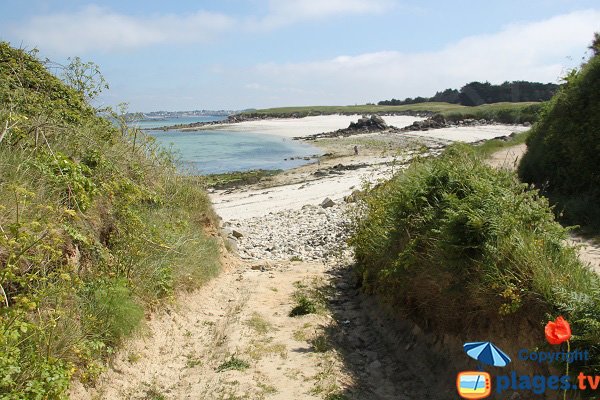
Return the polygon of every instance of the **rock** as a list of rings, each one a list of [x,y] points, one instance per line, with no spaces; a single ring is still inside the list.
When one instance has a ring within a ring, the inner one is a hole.
[[[387,126],[387,125],[384,120],[381,116],[375,114],[371,116],[371,120],[372,122],[377,124],[381,126]]]
[[[388,128],[388,126],[383,119],[383,118],[378,115],[374,114],[370,118],[366,116],[362,116],[355,124],[354,122],[350,123],[349,127],[344,130],[336,131],[343,134],[346,133],[350,133],[353,131],[367,131],[371,132],[384,130]]]
[[[234,229],[232,229],[232,236],[238,239],[243,237],[246,236],[244,233],[238,230]]]
[[[335,204],[335,202],[328,197],[327,196],[320,204],[320,206],[323,208],[329,208],[334,206]]]

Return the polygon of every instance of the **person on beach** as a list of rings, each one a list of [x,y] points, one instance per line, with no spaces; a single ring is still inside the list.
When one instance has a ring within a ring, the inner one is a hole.
[[[356,144],[354,147],[354,155],[357,156],[358,154],[358,148]]]

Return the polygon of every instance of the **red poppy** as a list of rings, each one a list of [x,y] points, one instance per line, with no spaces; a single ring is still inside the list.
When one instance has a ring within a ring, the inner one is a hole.
[[[567,341],[571,338],[571,329],[569,324],[562,316],[558,316],[555,321],[550,321],[546,324],[545,329],[545,335],[547,340],[550,344],[557,345],[561,344]]]

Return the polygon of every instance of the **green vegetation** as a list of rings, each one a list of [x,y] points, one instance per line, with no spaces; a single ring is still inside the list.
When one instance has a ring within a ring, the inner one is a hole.
[[[521,163],[519,173],[523,180],[542,188],[556,206],[557,212],[564,214],[564,222],[572,224],[579,224],[591,231],[600,232],[600,155],[600,55],[596,55],[578,70],[572,71],[565,79],[566,83],[550,102],[545,107],[527,142],[528,150]]]
[[[264,179],[267,179],[282,172],[282,170],[253,170],[249,171],[239,171],[227,173],[213,174],[206,175],[198,178],[205,187],[217,189],[225,189],[257,183]]]
[[[250,365],[249,363],[236,357],[232,355],[229,360],[226,361],[219,366],[216,370],[217,372],[221,372],[229,370],[235,370],[242,371],[247,369],[251,366]]]
[[[364,215],[357,217],[357,228],[350,241],[356,251],[357,269],[366,291],[378,293],[399,312],[438,332],[461,334],[487,328],[489,333],[510,335],[521,319],[526,319],[540,326],[540,338],[543,324],[549,316],[564,315],[573,325],[575,348],[589,349],[592,360],[586,365],[576,365],[573,372],[587,368],[598,374],[600,370],[600,283],[598,277],[579,262],[575,250],[563,244],[568,232],[556,222],[547,200],[520,182],[513,172],[494,169],[485,165],[469,145],[452,145],[440,158],[418,161],[401,174],[373,189],[365,199]]]
[[[295,283],[296,289],[293,294],[295,305],[292,309],[289,314],[290,317],[294,317],[322,312],[325,308],[326,300],[326,296],[324,292],[324,289],[317,279],[309,283],[300,281]]]
[[[320,332],[313,337],[309,341],[314,351],[318,353],[323,353],[329,351],[332,347],[332,346],[326,334],[322,332]]]
[[[295,300],[296,304],[292,309],[289,314],[290,317],[294,317],[316,313],[318,309],[316,303],[305,295],[302,294],[297,295]]]
[[[256,333],[263,334],[263,335],[275,329],[263,316],[256,312],[254,312],[251,316],[246,322],[246,325],[253,329]]]
[[[85,92],[78,92],[47,72],[34,54],[14,49],[0,42],[0,349],[0,391],[2,399],[62,399],[72,377],[90,382],[102,371],[103,361],[123,339],[138,327],[145,313],[171,297],[178,289],[194,289],[219,271],[219,250],[217,241],[204,232],[215,220],[208,198],[198,186],[177,174],[169,153],[159,150],[150,138],[121,124],[118,128],[99,116],[85,100],[94,96],[103,84],[86,81],[80,86]],[[79,62],[71,66],[70,83],[86,78],[91,65]]]
[[[394,106],[376,105],[334,106],[314,106],[292,107],[274,108],[248,111],[240,114],[245,117],[273,117],[277,118],[286,117],[299,117],[334,114],[384,114],[388,113],[407,114],[426,113],[435,114],[439,113],[451,120],[458,120],[470,118],[494,120],[507,123],[534,122],[542,103],[533,102],[485,104],[472,107],[440,102],[426,102],[424,103]]]
[[[536,102],[549,100],[558,89],[558,85],[550,83],[545,84],[536,82],[520,81],[507,82],[498,85],[494,85],[488,82],[472,82],[465,85],[459,90],[453,89],[448,89],[436,93],[433,97],[427,98],[419,97],[402,100],[393,99],[378,102],[378,105],[402,105],[429,102],[445,102],[470,106],[503,102]]]

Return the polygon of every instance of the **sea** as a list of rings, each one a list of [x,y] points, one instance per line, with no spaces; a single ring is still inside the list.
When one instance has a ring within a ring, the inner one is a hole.
[[[175,130],[151,130],[153,128],[198,122],[218,121],[227,118],[219,116],[204,116],[200,117],[184,117],[168,119],[139,121],[134,125],[147,130],[146,132],[156,138],[157,142],[164,147],[170,149],[175,153],[182,173],[200,175],[262,169],[267,170],[288,169],[297,167],[314,161],[313,157],[323,154],[320,149],[306,143],[259,132],[235,132],[224,130],[207,130],[187,132],[183,132]]]

